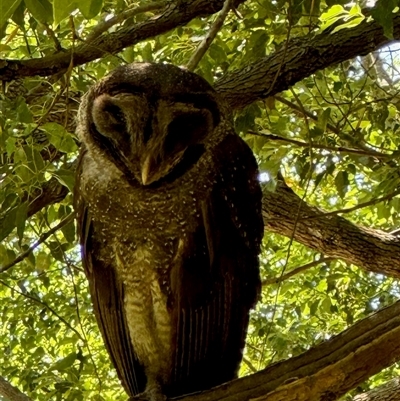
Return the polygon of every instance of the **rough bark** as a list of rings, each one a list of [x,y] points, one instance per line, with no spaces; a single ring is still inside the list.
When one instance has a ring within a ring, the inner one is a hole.
[[[400,38],[400,15],[396,15],[393,20],[394,29],[392,41],[385,37],[381,26],[374,21],[364,22],[353,28],[341,30],[333,34],[324,33],[291,39],[276,52],[236,71],[228,73],[216,82],[215,88],[226,100],[233,109],[240,109],[253,102],[276,94],[307,77],[316,71],[355,57],[367,54]],[[114,33],[104,34],[88,45],[84,43],[73,50],[37,59],[21,60],[0,60],[0,80],[10,80],[26,76],[47,76],[66,71],[71,65],[72,58],[74,66],[82,65],[107,54],[115,54],[127,47],[156,36],[184,24],[197,17],[210,15],[220,10],[224,4],[222,0],[194,0],[190,1],[170,3],[160,15],[139,24],[120,29]],[[237,4],[245,1],[237,0]]]
[[[281,182],[277,187],[275,192],[264,191],[263,204],[263,217],[266,230],[290,237],[293,236],[296,241],[322,253],[327,257],[337,258],[356,265],[366,270],[381,273],[395,277],[400,277],[400,238],[380,230],[360,226],[352,223],[341,216],[329,214],[325,216],[323,210],[309,205],[301,200],[293,191]]]
[[[213,14],[217,12],[222,8],[224,0],[192,0],[190,1],[184,1],[166,2],[167,5],[163,11],[157,16],[135,25],[121,28],[115,32],[101,35],[89,44],[84,43],[66,52],[62,52],[41,58],[25,60],[0,60],[0,80],[10,81],[19,77],[33,76],[37,75],[42,76],[46,76],[64,72],[72,65],[77,66],[81,65],[109,54],[115,54],[127,47],[138,43],[144,40],[157,36],[189,22],[194,18]],[[237,5],[244,1],[236,0],[235,4]]]
[[[259,372],[250,376],[236,380],[202,393],[180,398],[186,401],[237,401],[253,399],[269,401],[334,401],[351,389],[366,380],[367,378],[400,359],[400,302],[398,302],[359,322],[332,339],[319,345],[300,355],[289,360],[274,364]]]
[[[261,59],[236,71],[227,74],[215,83],[215,88],[226,100],[232,108],[239,109],[258,100],[266,98],[287,89],[292,85],[311,75],[317,71],[355,57],[365,55],[392,42],[384,36],[382,28],[374,21],[364,22],[354,28],[341,30],[333,34],[322,33],[315,36],[311,35],[293,39],[269,56]],[[393,18],[394,30],[394,39],[400,39],[400,15]]]
[[[32,401],[32,399],[27,396],[20,391],[20,390],[13,386],[6,380],[2,377],[0,375],[0,396],[5,397],[7,400],[12,401]]]
[[[400,401],[400,378],[396,378],[368,392],[358,395],[353,398],[353,401]]]

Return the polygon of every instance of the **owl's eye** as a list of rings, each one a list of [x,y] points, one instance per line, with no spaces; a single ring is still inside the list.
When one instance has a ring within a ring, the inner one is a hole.
[[[166,154],[174,152],[178,152],[193,144],[200,142],[206,135],[209,129],[209,120],[207,114],[209,112],[199,112],[186,113],[175,118],[168,126],[167,135],[164,147]]]
[[[103,108],[104,113],[106,113],[108,118],[109,118],[110,125],[114,126],[115,128],[119,127],[123,127],[126,126],[126,121],[125,116],[121,108],[117,105],[111,102],[107,102],[104,106],[104,110]]]

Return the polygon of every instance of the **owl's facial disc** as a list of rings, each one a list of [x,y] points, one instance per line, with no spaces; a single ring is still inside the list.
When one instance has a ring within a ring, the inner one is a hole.
[[[114,94],[101,94],[93,100],[92,117],[96,130],[102,136],[95,139],[96,143],[106,151],[116,165],[128,176],[136,180],[143,185],[149,185],[160,180],[170,174],[181,162],[185,158],[185,166],[191,165],[191,159],[185,156],[188,149],[203,142],[207,135],[213,132],[214,127],[218,122],[219,115],[213,103],[204,101],[204,96],[197,95],[192,99],[182,99],[171,98],[152,100],[143,93],[126,93],[121,92]]]
[[[184,157],[187,149],[202,142],[208,134],[212,132],[214,127],[212,115],[208,109],[204,108],[200,109],[178,103],[173,109],[160,106],[157,111],[157,129],[153,123],[153,127],[158,131],[153,133],[149,140],[145,145],[140,164],[141,172],[140,177],[142,185],[149,185],[161,179],[171,173]]]
[[[92,117],[95,129],[101,136],[96,135],[96,142],[98,146],[102,147],[113,160],[113,161],[125,174],[135,177],[140,183],[140,156],[143,152],[145,136],[147,131],[151,131],[151,126],[148,127],[151,117],[151,113],[149,105],[146,99],[140,94],[125,93],[121,92],[114,95],[102,94],[94,99],[92,111]]]

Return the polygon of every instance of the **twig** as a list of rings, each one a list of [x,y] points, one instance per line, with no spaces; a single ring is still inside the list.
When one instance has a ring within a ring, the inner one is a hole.
[[[43,23],[43,25],[45,28],[49,36],[50,36],[54,43],[55,48],[57,52],[61,52],[63,49],[60,42],[54,32],[49,25],[50,24]]]
[[[75,215],[74,213],[71,213],[58,224],[48,231],[40,236],[38,240],[31,246],[25,251],[19,255],[11,262],[0,268],[0,273],[3,273],[9,269],[29,256],[30,253],[46,240],[53,234],[61,228],[63,227],[74,219]]]
[[[337,147],[326,145],[318,144],[313,141],[311,147],[315,149],[320,149],[338,152],[354,154],[365,156],[369,156],[374,157],[378,159],[387,159],[392,157],[392,155],[386,154],[382,154],[378,152],[371,150],[371,151],[355,149],[339,146],[341,147]],[[285,138],[274,134],[270,134],[258,133],[254,131],[249,130],[248,133],[259,136],[265,137],[269,139],[277,141],[281,141],[293,144],[300,147],[310,148],[310,144],[300,141],[288,138]]]
[[[291,9],[289,6],[287,18],[289,24],[286,35],[286,39],[284,45],[282,57],[279,64],[278,68],[272,82],[271,87],[272,88],[274,88],[278,78],[280,74],[285,61],[288,49],[291,32],[292,28]]]
[[[0,283],[8,288],[13,291],[24,297],[29,299],[45,307],[46,308],[53,314],[63,323],[78,336],[78,337],[85,345],[85,338],[67,321],[61,316],[50,306],[46,303],[38,298],[38,297],[22,292],[11,286],[2,280],[0,280]]]
[[[4,378],[0,376],[0,395],[8,400],[13,401],[33,401],[31,398],[24,394],[17,388],[12,385],[6,380]]]
[[[327,216],[345,213],[349,213],[359,209],[379,203],[385,201],[390,200],[394,197],[398,195],[400,195],[400,189],[399,189],[389,194],[379,198],[375,198],[369,201],[355,205],[355,206],[349,208],[341,209],[330,212],[328,212],[318,216],[312,216],[303,218],[303,220],[306,220],[318,218],[323,218]]]
[[[303,114],[303,111],[299,106],[292,102],[278,95],[275,95],[274,98],[280,102],[286,105],[296,111],[302,114]],[[331,124],[327,123],[327,128],[334,133],[339,135],[340,134],[340,130]],[[307,110],[305,110],[306,114],[306,116],[310,118],[315,121],[318,121],[318,117],[311,112]]]
[[[164,1],[160,1],[158,2],[154,2],[144,5],[139,6],[131,9],[126,10],[111,18],[100,22],[95,26],[87,37],[85,41],[87,44],[91,42],[113,26],[124,21],[129,18],[145,12],[154,11],[163,8],[168,3]]]
[[[186,66],[189,71],[194,71],[201,59],[204,55],[215,38],[218,32],[221,28],[230,10],[233,6],[233,0],[225,0],[223,7],[220,12],[210,30],[208,34],[202,41],[190,59]]]
[[[273,284],[277,284],[284,281],[289,278],[308,269],[318,265],[322,263],[325,263],[336,260],[335,258],[331,257],[326,257],[328,258],[323,258],[298,267],[292,270],[285,274],[278,277],[266,279],[262,281],[262,286],[270,285]]]
[[[251,362],[250,360],[245,357],[243,357],[243,362],[245,363],[252,373],[254,373],[258,371]]]

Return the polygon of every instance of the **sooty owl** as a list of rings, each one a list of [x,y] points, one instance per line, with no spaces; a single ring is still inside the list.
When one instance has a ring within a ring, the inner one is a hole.
[[[172,65],[143,63],[134,63],[116,69],[90,89],[80,106],[77,131],[82,143],[76,183],[75,200],[84,265],[88,279],[96,317],[108,351],[125,389],[130,396],[142,393],[146,399],[157,400],[209,388],[235,378],[242,356],[249,319],[249,310],[255,305],[260,289],[258,257],[263,230],[261,211],[261,193],[256,162],[250,149],[235,133],[221,101],[208,83],[195,74]]]

